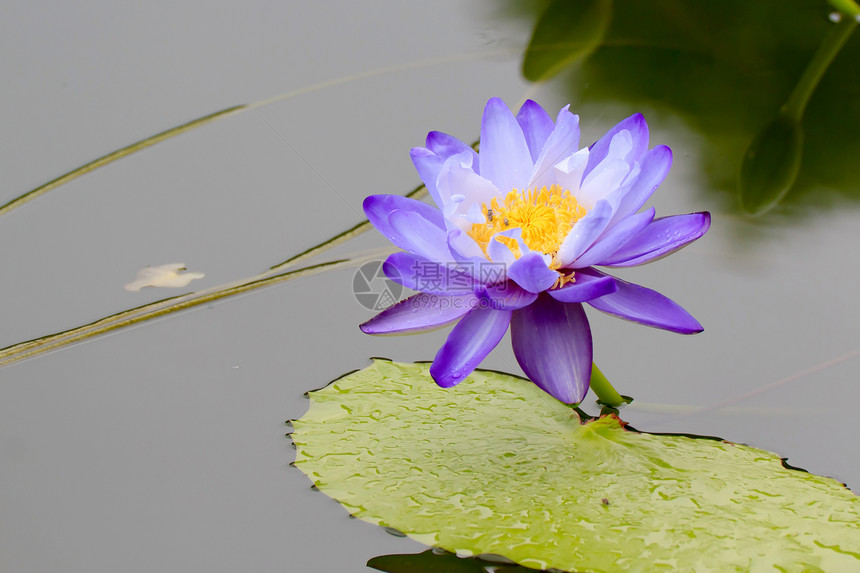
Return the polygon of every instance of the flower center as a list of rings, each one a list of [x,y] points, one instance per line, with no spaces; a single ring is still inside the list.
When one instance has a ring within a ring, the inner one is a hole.
[[[549,189],[545,187],[522,191],[515,189],[508,193],[503,202],[499,202],[498,198],[493,198],[490,205],[482,204],[482,210],[487,222],[474,224],[468,234],[478,243],[486,256],[488,243],[495,234],[510,228],[521,228],[523,242],[532,250],[551,255],[554,260],[560,246],[576,222],[586,215],[586,211],[567,190],[562,189],[559,185],[552,185]],[[499,237],[497,239],[508,247],[518,259],[522,254],[516,240],[509,237]]]

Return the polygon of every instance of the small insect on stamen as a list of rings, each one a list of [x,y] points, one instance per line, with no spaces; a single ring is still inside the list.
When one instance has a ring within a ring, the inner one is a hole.
[[[493,219],[493,213],[492,209],[488,209],[487,212],[487,218],[489,223],[492,223]]]
[[[509,226],[509,222],[508,218],[505,217],[503,220],[503,224],[505,227]]]

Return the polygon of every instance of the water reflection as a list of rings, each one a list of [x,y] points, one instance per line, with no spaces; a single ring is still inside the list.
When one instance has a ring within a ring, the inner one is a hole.
[[[368,567],[389,573],[436,573],[442,571],[449,573],[523,573],[532,572],[537,570],[508,562],[501,558],[489,556],[462,558],[441,549],[436,548],[416,554],[395,554],[379,556],[371,559],[367,562]]]
[[[560,86],[579,111],[591,104],[604,107],[609,100],[624,104],[632,112],[650,107],[675,113],[697,132],[703,172],[707,174],[708,191],[718,195],[728,210],[741,210],[737,196],[739,172],[747,148],[803,90],[804,73],[837,26],[846,26],[845,19],[833,17],[833,9],[826,1],[750,2],[727,0],[720,2],[680,2],[676,0],[629,0],[621,4],[610,0],[556,1],[543,11],[537,6],[532,14],[533,37],[524,57],[523,74],[531,81],[541,81],[565,69]],[[774,148],[765,154],[772,172],[785,175],[798,166],[797,176],[778,208],[785,214],[800,214],[802,206],[833,207],[836,199],[860,201],[860,185],[853,162],[860,153],[860,138],[855,137],[860,121],[860,40],[855,33],[843,46],[811,94],[798,128],[802,130],[802,163],[792,164],[793,153],[783,153],[781,147],[790,148],[791,138],[770,138]],[[583,33],[582,24],[587,22],[590,33]],[[846,38],[853,27],[848,23]]]

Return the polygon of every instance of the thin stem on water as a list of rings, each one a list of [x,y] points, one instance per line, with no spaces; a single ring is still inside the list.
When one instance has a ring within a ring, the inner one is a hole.
[[[212,113],[159,133],[114,151],[87,163],[48,182],[43,184],[8,202],[0,207],[0,217],[16,208],[62,185],[99,168],[151,146],[219,119],[243,111],[247,106],[239,105]]]
[[[202,291],[189,293],[111,315],[86,325],[0,349],[0,367],[114,330],[201,304],[299,277],[356,264],[368,259],[338,260],[290,271],[286,270],[358,235],[371,228],[370,222],[366,219],[338,235],[276,265],[260,275]],[[153,145],[224,117],[261,107],[326,88],[383,74],[507,53],[508,49],[500,51],[466,54],[388,67],[351,75],[291,91],[262,101],[230,107],[190,121],[104,155],[31,190],[0,206],[0,216],[72,180]],[[423,197],[428,190],[422,185],[407,193],[407,197],[417,199]],[[475,141],[473,148],[478,149]]]
[[[319,254],[359,235],[373,227],[366,219],[341,233],[324,242],[314,246],[270,268],[271,271],[279,271],[293,267]],[[416,199],[422,198],[427,194],[427,190],[424,185],[420,185],[405,195],[406,197]]]
[[[839,12],[850,17],[855,17],[860,16],[860,6],[853,0],[829,0],[831,5]]]
[[[329,249],[370,229],[371,225],[367,219],[345,231],[301,253],[274,266],[259,275],[201,291],[167,299],[106,317],[86,325],[0,349],[0,367],[94,337],[104,333],[202,304],[300,277],[358,264],[378,257],[379,253],[366,257],[334,261],[288,271],[287,270]],[[417,199],[428,193],[426,187],[422,185],[407,193],[406,197]],[[472,147],[477,149],[478,141]]]
[[[802,118],[808,103],[818,84],[832,62],[859,23],[853,15],[846,15],[828,31],[821,44],[780,112],[799,124]]]
[[[333,261],[286,272],[290,268],[366,231],[372,226],[365,220],[342,233],[276,265],[260,275],[202,291],[189,293],[111,315],[86,325],[0,349],[0,367],[114,330],[201,304],[303,276],[359,263],[362,259]],[[330,87],[382,74],[495,55],[501,52],[474,53],[388,67],[351,75],[291,91],[262,101],[230,107],[187,122],[126,146],[100,157],[39,186],[13,199],[0,207],[0,217],[30,201],[79,177],[146,148],[221,118],[268,105]],[[418,199],[426,195],[427,189],[422,185],[412,190],[406,197]]]
[[[297,278],[314,275],[327,271],[355,266],[378,257],[378,252],[365,256],[352,259],[336,260],[276,274],[271,271],[249,278],[204,290],[166,299],[111,315],[85,325],[0,349],[0,367],[4,366],[98,336],[102,334],[206,303],[284,282]]]
[[[372,228],[370,221],[366,219],[365,220],[324,242],[314,246],[278,264],[271,267],[270,271],[279,271],[296,266],[300,263],[305,261]],[[418,186],[406,194],[405,197],[413,199],[420,199],[427,195],[427,188],[423,184]],[[479,140],[472,143],[471,147],[477,151],[479,148]]]
[[[370,259],[366,257],[333,261],[288,271],[307,260],[370,229],[371,225],[367,219],[336,236],[274,266],[260,275],[204,290],[166,299],[108,316],[86,325],[12,345],[0,350],[0,367],[32,357],[121,328],[202,304],[300,277],[358,264]],[[345,77],[290,92],[259,102],[231,107],[196,119],[121,148],[62,175],[0,206],[0,216],[72,180],[129,155],[163,141],[224,117],[277,102],[320,89],[385,73],[473,58],[475,54],[453,57],[381,69]],[[418,199],[427,194],[427,188],[421,185],[409,192],[406,197]],[[477,149],[477,141],[472,146]]]
[[[600,403],[612,407],[616,407],[629,402],[619,394],[600,370],[594,363],[592,366],[592,373],[590,385],[591,389],[597,396]]]
[[[190,121],[124,147],[100,157],[35,188],[13,199],[0,207],[1,216],[50,191],[81,176],[148,147],[224,117],[255,109],[328,88],[389,73],[418,69],[441,64],[495,56],[508,53],[511,49],[459,55],[391,66],[349,75],[287,92],[258,102],[233,106]]]

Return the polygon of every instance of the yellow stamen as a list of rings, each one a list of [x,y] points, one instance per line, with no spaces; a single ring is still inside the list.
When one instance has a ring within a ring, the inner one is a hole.
[[[586,215],[586,211],[569,192],[556,185],[552,185],[549,189],[545,187],[523,191],[515,190],[509,192],[502,203],[495,197],[489,205],[483,203],[482,211],[486,219],[485,223],[474,224],[468,233],[478,244],[486,255],[489,242],[493,235],[509,228],[521,228],[523,242],[532,250],[553,256],[552,268],[557,268],[555,259],[558,249],[576,222]],[[498,237],[499,241],[508,246],[517,259],[522,255],[516,240],[508,237]],[[572,273],[566,277],[560,274],[558,287],[573,281]]]
[[[569,283],[575,283],[575,274],[572,270],[569,274],[565,274],[561,271],[558,271],[559,275],[551,288],[555,289],[560,288],[564,286]]]

